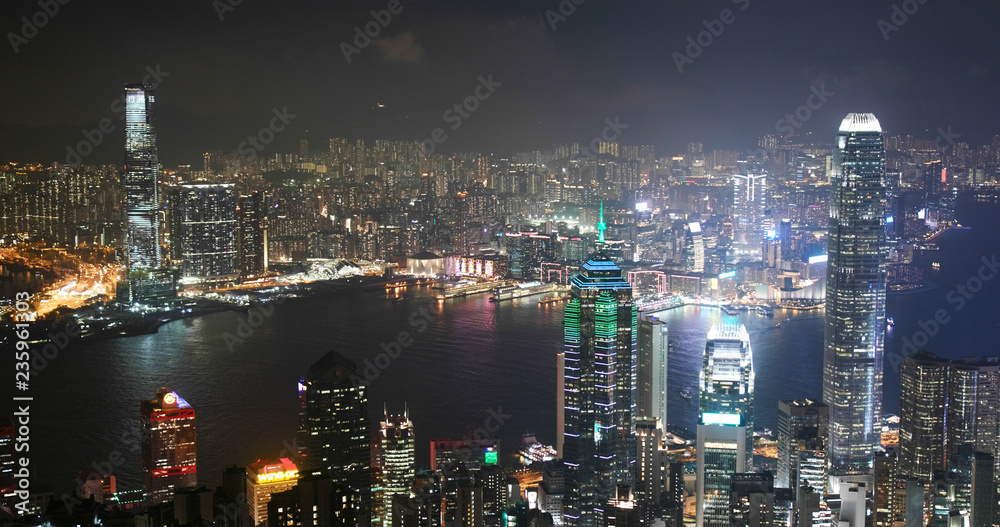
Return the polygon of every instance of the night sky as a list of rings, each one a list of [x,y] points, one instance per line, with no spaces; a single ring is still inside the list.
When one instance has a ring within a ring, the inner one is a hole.
[[[807,103],[814,87],[829,94],[800,129],[828,143],[847,112],[874,112],[887,132],[934,138],[939,127],[949,127],[972,145],[984,143],[1000,130],[1000,32],[995,29],[1000,6],[996,1],[888,0],[793,1],[725,0],[676,2],[588,0],[484,1],[402,1],[375,39],[346,60],[340,43],[354,45],[355,29],[374,21],[371,10],[386,10],[392,2],[209,0],[138,2],[66,0],[33,36],[21,39],[23,20],[43,10],[37,1],[6,0],[0,4],[0,28],[6,36],[0,48],[0,161],[63,162],[67,147],[84,139],[81,130],[96,128],[102,118],[112,118],[116,126],[86,162],[122,162],[123,130],[112,107],[126,82],[142,82],[151,70],[163,72],[156,92],[160,160],[167,166],[199,164],[204,150],[231,150],[270,122],[274,108],[296,115],[264,152],[297,151],[297,141],[307,137],[317,149],[330,137],[422,140],[440,126],[449,134],[437,152],[475,151],[500,153],[549,148],[554,142],[588,142],[601,133],[608,118],[627,125],[618,138],[624,144],[655,144],[659,154],[681,152],[688,141],[703,142],[706,148],[750,148],[786,114]],[[444,111],[475,93],[480,75],[501,83],[457,129],[444,121]],[[706,28],[705,21],[721,33],[679,72],[676,60]],[[711,23],[727,10],[729,23]]]

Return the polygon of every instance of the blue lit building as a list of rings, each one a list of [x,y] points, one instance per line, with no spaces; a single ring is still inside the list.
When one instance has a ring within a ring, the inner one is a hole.
[[[564,521],[567,525],[589,527],[603,525],[605,510],[619,483],[628,483],[635,452],[632,428],[636,385],[636,367],[637,309],[632,299],[632,289],[618,266],[603,253],[599,253],[582,266],[581,272],[572,279],[571,297],[565,311],[564,367],[560,372],[563,389],[561,412],[566,489]]]
[[[125,200],[126,229],[125,238],[125,251],[130,269],[157,269],[161,263],[158,211],[159,201],[157,182],[159,173],[156,137],[152,114],[154,96],[151,87],[143,84],[125,84],[125,125],[126,139],[125,172],[123,178],[123,192]]]

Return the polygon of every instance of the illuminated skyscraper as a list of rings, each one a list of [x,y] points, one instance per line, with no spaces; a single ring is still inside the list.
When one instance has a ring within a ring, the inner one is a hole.
[[[241,195],[238,200],[237,217],[238,223],[237,246],[237,258],[238,266],[241,277],[250,277],[262,274],[267,268],[267,237],[266,218],[264,208],[264,196],[260,191],[249,195]]]
[[[196,461],[196,439],[195,410],[182,398],[168,388],[160,388],[155,399],[142,401],[141,408],[143,481],[148,501],[154,505],[172,499],[174,491],[179,488],[197,486]]]
[[[659,426],[658,419],[649,417],[636,417],[635,422],[637,452],[635,466],[634,488],[636,501],[648,510],[655,510],[659,508],[663,492],[666,488],[666,481],[664,467],[665,449],[661,449],[663,431]]]
[[[705,245],[700,222],[691,222],[686,225],[685,232],[685,239],[682,258],[685,270],[693,272],[704,272],[705,268]]]
[[[698,527],[728,527],[730,520],[730,483],[733,474],[753,472],[754,369],[748,332],[742,324],[724,323],[713,326],[709,333],[700,376],[699,411],[699,423],[697,429],[697,499],[696,510]]]
[[[181,245],[180,255],[183,260],[183,279],[230,279],[237,275],[237,197],[234,184],[182,184],[178,191],[178,210],[173,213],[179,214],[180,238],[175,233],[173,242]]]
[[[126,139],[125,172],[123,178],[123,189],[125,200],[126,229],[125,244],[129,268],[134,269],[155,269],[161,266],[161,250],[159,242],[159,224],[158,215],[159,198],[157,185],[159,172],[155,130],[152,114],[154,99],[152,87],[140,84],[125,84],[125,127]]]
[[[640,319],[639,324],[637,364],[636,416],[654,418],[658,420],[658,426],[665,428],[667,424],[667,371],[669,342],[667,325],[655,317],[650,316]]]
[[[365,384],[351,382],[351,378],[357,370],[353,362],[335,351],[331,351],[311,367],[299,384],[301,428],[306,432],[306,459],[310,474],[330,476],[335,485],[340,485],[353,492],[357,499],[354,507],[358,518],[370,518],[370,463],[371,457]]]
[[[948,455],[954,454],[959,446],[968,443],[975,444],[975,451],[987,453],[995,456],[997,449],[1000,403],[1000,360],[996,357],[987,357],[979,360],[970,358],[964,360],[954,361],[950,364],[948,378],[948,401],[946,421]]]
[[[899,435],[899,473],[901,477],[917,479],[930,487],[934,480],[935,471],[944,471],[946,462],[945,447],[945,421],[947,402],[948,361],[926,351],[920,351],[903,359],[900,371],[901,389]]]
[[[268,526],[268,504],[271,500],[272,495],[293,489],[300,477],[298,468],[288,457],[274,460],[259,460],[246,467],[246,499],[248,504],[252,526]]]
[[[398,494],[408,495],[415,476],[415,443],[413,425],[405,409],[403,415],[390,415],[385,411],[385,420],[380,423],[378,453],[382,482],[381,488],[382,500],[384,504],[383,525],[388,526],[392,524],[393,497]]]
[[[564,399],[563,415],[564,431],[563,457],[566,467],[566,504],[564,520],[568,525],[597,526],[604,522],[603,511],[615,492],[616,485],[630,480],[631,462],[634,458],[633,411],[636,380],[635,362],[637,327],[637,309],[632,299],[632,289],[617,265],[601,252],[582,266],[581,272],[572,279],[571,297],[565,311],[565,365],[563,373]]]
[[[829,422],[830,430],[829,452],[831,474],[870,474],[873,465],[874,451],[880,440],[882,412],[882,389],[887,261],[886,219],[885,155],[881,127],[874,115],[850,113],[841,123],[833,156],[829,213],[829,239],[824,350],[823,400],[830,408]]]
[[[828,432],[828,408],[825,404],[807,399],[779,401],[777,436],[777,446],[778,456],[775,486],[781,488],[797,488],[800,484],[799,468],[801,440],[814,440],[825,444]]]
[[[734,202],[733,217],[735,228],[735,243],[753,247],[755,251],[763,240],[762,222],[764,215],[766,195],[766,184],[767,178],[756,162],[750,162],[740,159],[737,163],[737,174],[733,175]]]

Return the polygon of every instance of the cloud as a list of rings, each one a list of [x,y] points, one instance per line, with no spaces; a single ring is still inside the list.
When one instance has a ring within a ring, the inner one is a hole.
[[[422,62],[425,56],[425,49],[420,45],[416,43],[412,32],[406,31],[394,37],[388,37],[376,40],[375,44],[382,53],[384,61],[403,62],[417,63]]]

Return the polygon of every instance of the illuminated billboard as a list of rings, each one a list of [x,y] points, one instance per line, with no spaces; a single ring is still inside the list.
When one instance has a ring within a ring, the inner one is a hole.
[[[829,261],[828,260],[828,255],[818,255],[820,256],[815,256],[809,257],[808,262],[810,264],[820,263]]]
[[[736,276],[736,272],[734,271],[730,271],[721,274],[717,277],[720,279],[731,278]]]
[[[702,413],[702,420],[704,425],[724,425],[739,426],[741,423],[741,414]]]
[[[258,483],[264,484],[268,484],[281,482],[296,479],[298,478],[298,470],[290,470],[288,471],[283,471],[260,474],[257,475]]]

